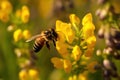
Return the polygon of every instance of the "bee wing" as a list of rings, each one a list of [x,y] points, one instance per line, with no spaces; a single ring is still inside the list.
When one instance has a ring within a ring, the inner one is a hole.
[[[44,35],[39,34],[37,35],[36,35],[25,41],[28,42],[29,42],[39,37],[42,37]]]

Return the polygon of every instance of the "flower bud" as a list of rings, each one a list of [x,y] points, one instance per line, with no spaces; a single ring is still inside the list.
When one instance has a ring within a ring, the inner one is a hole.
[[[104,67],[107,69],[111,69],[111,64],[109,60],[108,59],[104,59],[103,62]]]
[[[104,38],[104,34],[105,30],[103,27],[99,29],[98,34],[99,39],[100,38]]]

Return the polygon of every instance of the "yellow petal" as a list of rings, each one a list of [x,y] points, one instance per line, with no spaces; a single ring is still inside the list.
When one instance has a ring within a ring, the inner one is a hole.
[[[63,60],[59,58],[55,57],[54,56],[51,60],[51,62],[55,65],[53,66],[59,69],[62,69],[63,67]]]
[[[30,30],[24,30],[23,33],[23,38],[26,40],[30,38],[31,36],[30,32],[28,31]]]
[[[72,64],[71,64],[70,60],[64,60],[64,69],[66,73],[70,73],[72,68]]]
[[[19,73],[19,79],[22,80],[28,80],[28,72],[25,70],[21,70]]]
[[[61,41],[57,41],[56,44],[56,48],[58,52],[59,52],[61,56],[65,58],[66,57],[68,56],[68,52],[67,47],[68,49],[68,44],[60,42]]]
[[[27,23],[29,20],[30,14],[29,10],[27,6],[23,6],[22,8],[21,19],[23,22],[23,23]]]
[[[79,47],[79,46],[76,45],[73,49],[72,52],[72,56],[75,60],[79,60],[82,53],[82,52]]]
[[[38,71],[35,69],[30,69],[28,72],[30,79],[34,80],[38,80]]]
[[[13,34],[14,41],[16,42],[22,38],[22,30],[21,29],[17,29]]]
[[[82,20],[82,25],[84,25],[88,22],[92,22],[92,15],[93,14],[89,13],[87,14],[86,14]]]
[[[80,21],[80,19],[74,14],[72,14],[68,17],[70,18],[70,22],[71,22],[73,26],[78,25],[79,25]]]
[[[83,33],[82,33],[85,39],[86,39],[94,35],[94,33],[95,27],[93,23],[90,22],[86,23],[83,27]]]

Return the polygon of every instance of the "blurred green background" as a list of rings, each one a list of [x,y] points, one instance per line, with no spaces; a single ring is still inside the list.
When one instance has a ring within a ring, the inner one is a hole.
[[[69,14],[73,13],[75,14],[82,19],[85,14],[90,12],[93,16],[93,21],[96,27],[96,35],[101,23],[97,16],[96,17],[95,12],[99,6],[97,3],[97,0],[69,0],[73,2],[69,3],[71,4],[67,3],[70,1],[68,0],[9,0],[13,7],[13,9],[12,13],[14,13],[17,9],[23,5],[27,5],[30,10],[30,19],[28,23],[26,24],[20,25],[23,26],[19,28],[21,28],[30,30],[31,34],[31,35],[35,35],[40,33],[40,32],[44,30],[52,27],[53,29],[55,26],[55,21],[59,19],[63,21],[69,21]],[[0,80],[19,80],[18,74],[20,70],[15,52],[14,51],[15,48],[17,47],[14,42],[13,37],[13,32],[9,32],[7,29],[10,24],[12,24],[12,22],[10,21],[6,23],[0,21]],[[40,71],[40,72],[39,76],[41,80],[53,80],[51,79],[50,79],[53,74],[57,74],[54,70],[53,66],[50,61],[50,58],[53,56],[59,56],[59,55],[52,43],[50,52],[46,47],[43,47],[39,53],[35,54],[36,56],[37,54],[38,59],[39,60],[35,61],[37,67]],[[119,3],[120,5],[120,0],[111,0],[114,6],[117,13],[119,13],[120,12],[120,8]],[[97,48],[104,48],[104,44],[97,44],[104,42],[101,40],[97,39],[96,49]],[[32,49],[32,43],[28,43],[30,48]],[[61,1],[62,1],[64,7],[61,7],[61,3],[58,2]],[[0,0],[0,4],[2,1],[4,0]],[[60,76],[63,74],[58,74]]]

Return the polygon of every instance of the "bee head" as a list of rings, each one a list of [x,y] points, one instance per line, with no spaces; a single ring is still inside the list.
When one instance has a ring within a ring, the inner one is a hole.
[[[51,28],[51,33],[54,37],[57,42],[57,40],[58,35],[53,28]]]

